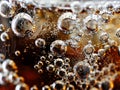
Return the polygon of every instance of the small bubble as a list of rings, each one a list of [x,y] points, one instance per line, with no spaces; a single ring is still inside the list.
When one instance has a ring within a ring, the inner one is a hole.
[[[71,85],[68,85],[66,90],[75,90],[75,89],[74,85],[70,84]]]
[[[65,90],[66,86],[65,86],[64,82],[63,82],[59,80],[56,81],[52,84],[53,90]]]
[[[5,59],[5,55],[1,53],[0,54],[0,61],[4,61]]]
[[[76,18],[76,17],[73,13],[69,12],[67,12],[63,14],[59,17],[57,25],[58,26],[58,30],[59,28],[63,33],[68,34],[72,33],[73,31],[71,30],[74,30],[69,28],[74,25],[74,21]]]
[[[45,40],[40,38],[39,38],[35,40],[35,45],[40,48],[44,48],[46,44]]]
[[[71,82],[73,82],[75,80],[75,76],[73,72],[69,72],[67,75],[68,80]]]
[[[82,79],[83,79],[87,78],[90,72],[90,69],[88,65],[84,65],[82,62],[78,62],[74,67],[74,71],[77,76]]]
[[[16,50],[15,53],[16,56],[20,56],[21,54],[22,53],[18,50]]]
[[[64,41],[60,40],[55,40],[55,41],[51,43],[50,47],[50,51],[55,55],[61,55],[65,54],[67,50],[67,46]]]
[[[42,90],[51,90],[51,88],[47,85],[46,85],[42,87]]]
[[[2,63],[3,71],[5,72],[16,71],[17,69],[17,67],[14,61],[9,59],[7,59]]]
[[[16,85],[15,90],[29,90],[29,86],[27,84],[23,83],[20,83]]]
[[[94,51],[94,46],[90,44],[86,44],[88,45],[84,46],[83,51],[85,54],[86,55],[91,55]]]
[[[10,11],[12,11],[12,7],[8,1],[3,1],[5,0],[1,1],[0,2],[0,15],[5,18],[9,18],[13,16],[11,15],[15,14]]]
[[[120,37],[120,29],[119,27],[116,31],[116,35],[119,39]]]
[[[107,42],[109,38],[109,34],[105,32],[101,33],[101,35],[99,36],[99,40],[103,42]]]
[[[5,41],[9,40],[9,35],[5,32],[3,32],[3,34],[2,32],[0,36],[1,40],[1,41],[5,42]]]
[[[55,66],[51,64],[46,67],[47,69],[47,71],[52,72],[56,71],[55,70]]]
[[[65,69],[62,68],[58,70],[57,74],[61,77],[63,77],[67,75],[67,73]]]
[[[56,60],[55,58],[54,64],[56,67],[60,67],[63,66],[64,63],[63,60],[64,59],[58,58]]]
[[[38,90],[38,87],[35,85],[31,87],[30,90]]]
[[[73,13],[80,13],[82,10],[82,5],[79,1],[75,1],[71,3],[71,9]]]

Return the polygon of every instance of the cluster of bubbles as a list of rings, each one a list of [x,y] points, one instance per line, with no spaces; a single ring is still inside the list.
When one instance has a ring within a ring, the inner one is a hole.
[[[18,75],[17,72],[18,74],[18,70],[16,65],[14,61],[10,59],[4,59],[6,58],[4,54],[0,53],[0,85],[7,85],[11,84],[15,85],[15,90],[21,90],[21,88],[26,89],[24,90],[29,90],[29,86],[25,83],[24,82],[24,78],[23,77]]]
[[[40,0],[42,1],[34,0],[29,0],[31,1],[25,0],[26,1],[21,0],[15,1],[17,0],[11,0],[7,1],[5,0],[1,0],[0,3],[0,15],[5,18],[8,19],[12,19],[10,23],[11,28],[7,28],[2,24],[0,24],[0,38],[2,42],[6,42],[10,39],[10,35],[9,34],[11,29],[15,36],[20,38],[29,37],[33,36],[37,32],[35,27],[36,23],[34,20],[35,17],[26,11],[24,12],[16,13],[17,9],[15,3],[19,3],[21,8],[23,8],[29,11],[27,4],[32,4],[35,8],[44,9],[49,8],[47,9],[52,10],[52,7],[56,7],[55,12],[59,9],[64,9],[69,11],[61,14],[56,22],[57,30],[64,35],[69,36],[69,38],[63,40],[58,38],[48,44],[47,40],[42,37],[36,38],[34,44],[39,50],[45,49],[43,50],[49,49],[47,53],[47,55],[39,55],[40,57],[39,61],[34,66],[35,69],[41,74],[47,71],[47,73],[55,74],[54,76],[58,77],[59,79],[52,83],[53,84],[43,86],[41,90],[76,90],[76,88],[79,90],[112,90],[114,85],[113,86],[113,81],[114,81],[118,73],[119,72],[115,69],[117,68],[114,63],[108,63],[108,66],[106,66],[100,67],[99,63],[102,58],[105,54],[111,47],[116,46],[118,47],[119,54],[120,52],[120,46],[117,46],[117,42],[113,39],[111,39],[111,35],[105,30],[104,30],[103,26],[110,22],[112,16],[116,13],[120,13],[120,2],[117,1],[111,2],[102,1],[98,3],[99,2],[86,1],[88,2],[68,0],[63,3],[63,0]],[[14,61],[10,59],[4,59],[6,58],[4,54],[0,53],[0,85],[12,84],[15,85],[15,90],[38,90],[37,86],[35,85],[31,88],[24,82],[24,78],[20,76],[17,74],[18,70],[16,65]],[[74,65],[70,64],[74,62],[73,58],[70,58],[66,56],[66,54],[68,50],[68,46],[70,46],[70,48],[79,48],[80,45],[79,45],[82,40],[86,35],[90,40],[93,36],[98,35],[98,42],[103,45],[100,49],[96,50],[96,46],[93,44],[92,40],[86,42],[88,43],[83,46],[82,51],[81,51],[84,56],[84,59],[82,59],[78,58],[77,62]],[[119,41],[120,37],[120,28],[118,28],[115,32],[115,34],[114,34]],[[18,50],[16,50],[15,53],[16,56],[20,56],[21,52]],[[82,13],[88,13],[83,16],[84,17],[80,17],[80,13],[82,15]],[[32,12],[35,14],[35,10]],[[47,36],[42,35],[45,37]],[[90,38],[89,37],[90,34]]]

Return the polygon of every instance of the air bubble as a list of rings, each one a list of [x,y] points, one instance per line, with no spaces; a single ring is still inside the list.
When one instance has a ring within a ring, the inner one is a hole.
[[[67,90],[75,90],[75,87],[71,84],[69,84],[66,89]]]
[[[20,30],[21,29],[17,29],[18,23],[19,23],[23,24],[20,22],[25,22],[25,20],[29,21],[29,22],[33,23],[33,19],[32,18],[29,14],[25,13],[21,12],[23,13],[18,13],[13,19],[11,25],[12,30],[16,36],[24,37],[25,35],[25,30],[21,30],[24,28],[22,26],[24,25],[19,25],[19,28],[23,28]]]
[[[8,72],[13,71],[13,72],[17,70],[17,66],[16,66],[15,62],[9,59],[6,59],[2,64],[3,70],[4,72]]]
[[[38,87],[35,85],[31,87],[30,90],[38,90]]]
[[[46,67],[47,69],[47,71],[52,72],[56,71],[55,70],[55,66],[51,64]]]
[[[105,49],[99,49],[98,51],[98,55],[101,56],[103,56],[105,53]]]
[[[29,86],[27,84],[23,83],[20,83],[16,85],[15,90],[29,90]]]
[[[46,44],[45,40],[41,38],[39,38],[35,40],[35,45],[40,48],[44,48]]]
[[[63,66],[64,63],[63,60],[64,59],[58,58],[56,60],[55,58],[54,64],[56,67],[60,67]]]
[[[65,86],[64,82],[63,82],[59,80],[56,81],[52,84],[53,90],[65,90],[66,86]]]
[[[9,35],[5,32],[3,32],[3,34],[2,32],[0,36],[1,40],[1,41],[5,42],[5,41],[9,40]]]
[[[8,1],[4,1],[4,0],[0,2],[0,15],[5,18],[9,18],[13,16],[12,9],[12,7]]]
[[[4,31],[5,27],[3,24],[0,24],[0,30],[1,32]]]
[[[67,77],[69,81],[69,82],[73,82],[75,79],[75,74],[73,72],[69,72],[67,75]]]
[[[20,56],[21,54],[22,53],[18,50],[16,50],[15,53],[16,56]]]
[[[84,20],[84,24],[88,30],[93,31],[91,32],[96,32],[98,28],[98,21],[100,18],[100,16],[98,15],[93,15],[95,14],[87,16]]]
[[[84,46],[83,51],[85,54],[86,55],[91,55],[94,51],[94,46],[90,44],[87,44],[89,45]]]
[[[41,61],[39,61],[38,64],[39,67],[41,67],[45,64]]]
[[[120,29],[119,27],[116,31],[116,35],[119,39],[120,37]]]
[[[9,73],[8,79],[11,83],[16,84],[17,83],[18,75],[16,73],[10,72],[12,73]]]
[[[65,77],[67,74],[66,70],[62,68],[58,70],[57,74],[61,77]]]
[[[69,12],[63,14],[59,17],[57,25],[58,26],[58,30],[59,28],[63,33],[68,34],[72,33],[73,32],[71,28],[70,30],[70,26],[73,26],[75,22],[73,21],[77,18],[76,17],[73,13]]]
[[[99,40],[102,42],[107,42],[109,38],[109,34],[105,32],[101,33],[101,35],[99,36]]]
[[[42,90],[51,90],[51,88],[47,85],[46,85],[42,87]]]
[[[55,55],[64,55],[65,54],[67,50],[67,46],[64,41],[60,40],[55,40],[55,41],[51,43],[50,47],[50,51]]]
[[[90,69],[89,65],[85,65],[81,62],[78,62],[74,67],[74,72],[79,78],[83,79],[87,78],[90,73]]]
[[[82,10],[82,5],[79,1],[75,1],[71,3],[71,8],[72,12],[76,14],[76,13],[80,13]]]
[[[0,61],[4,61],[5,59],[5,55],[1,53],[0,54]]]

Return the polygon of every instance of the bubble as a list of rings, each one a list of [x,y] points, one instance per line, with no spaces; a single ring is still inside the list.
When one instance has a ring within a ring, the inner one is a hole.
[[[108,23],[106,22],[110,21],[110,16],[113,14],[111,12],[104,10],[102,10],[102,12],[101,10],[99,14],[101,15],[101,19],[104,23]]]
[[[58,70],[57,74],[61,77],[65,77],[67,74],[66,70],[62,68]]]
[[[1,41],[5,42],[5,41],[9,40],[9,35],[5,32],[3,32],[3,34],[2,32],[0,36],[1,40]]]
[[[94,15],[91,15],[87,16],[84,20],[84,24],[88,30],[93,31],[91,32],[96,32],[98,28],[98,21],[100,18],[100,16],[96,15],[92,14]]]
[[[118,43],[114,40],[112,40],[108,39],[108,42],[110,46],[118,46]]]
[[[106,51],[110,49],[110,45],[105,45],[104,48]]]
[[[105,66],[102,70],[104,75],[108,75],[109,73],[109,69],[106,67]]]
[[[35,85],[31,87],[30,90],[38,90],[38,87]]]
[[[23,83],[20,83],[16,85],[15,90],[29,90],[29,86],[27,84]]]
[[[55,69],[54,65],[51,64],[47,66],[47,71],[52,72],[56,71],[55,70]]]
[[[73,13],[78,13],[82,11],[82,3],[81,5],[79,1],[75,1],[73,2],[72,2],[70,6],[71,6],[71,9]]]
[[[84,10],[87,11],[88,14],[94,13],[96,9],[96,6],[94,2],[86,2],[84,5]]]
[[[83,79],[87,78],[90,73],[90,69],[89,65],[86,65],[81,62],[77,62],[79,63],[75,64],[74,68],[74,72],[79,78]]]
[[[51,90],[51,88],[47,85],[46,85],[42,87],[42,90]]]
[[[63,14],[59,17],[57,24],[59,30],[60,29],[63,33],[68,34],[72,33],[73,32],[72,29],[69,28],[74,25],[74,21],[76,18],[76,17],[73,13],[69,12],[67,12]]]
[[[38,65],[39,68],[43,66],[44,64],[41,60],[40,62],[39,60]]]
[[[34,65],[34,68],[37,70],[41,68],[39,65]]]
[[[119,39],[120,37],[120,29],[119,27],[116,31],[116,35]]]
[[[3,24],[0,24],[0,30],[1,32],[4,31],[5,27]]]
[[[0,85],[4,85],[9,83],[8,76],[6,73],[0,73]]]
[[[102,90],[108,90],[112,89],[112,88],[109,81],[106,81],[102,82],[101,86]]]
[[[42,68],[41,70],[40,68],[38,71],[39,74],[42,74],[43,72]]]
[[[1,53],[0,54],[0,61],[4,61],[5,59],[5,55]]]
[[[65,90],[66,86],[65,85],[61,80],[58,80],[56,81],[52,84],[53,90]]]
[[[84,46],[83,51],[85,54],[86,55],[91,55],[94,51],[94,46],[90,44],[86,44],[88,45]]]
[[[39,38],[35,40],[35,45],[40,48],[44,48],[46,44],[45,40],[41,38]]]
[[[0,2],[0,15],[5,18],[9,18],[13,16],[12,14],[14,14],[10,11],[12,11],[12,7],[8,1],[3,1],[5,0],[1,1]]]
[[[11,83],[16,84],[17,83],[18,75],[16,73],[10,72],[12,73],[9,73],[8,79]]]
[[[109,11],[113,11],[114,7],[113,3],[109,2],[106,2],[104,6],[105,9]]]
[[[49,60],[53,60],[54,56],[51,54],[49,54],[48,57]]]
[[[46,59],[46,57],[45,56],[41,56],[40,59],[41,61],[45,61]]]
[[[5,72],[9,72],[14,71],[12,72],[17,71],[17,67],[14,61],[9,59],[7,59],[2,63],[3,71]]]
[[[18,50],[16,50],[15,53],[16,56],[20,56],[21,54],[22,53]]]
[[[75,87],[71,84],[69,85],[68,85],[66,90],[75,90]]]
[[[105,49],[99,49],[98,51],[98,55],[101,56],[103,56],[105,53]]]
[[[19,13],[13,19],[11,23],[11,28],[12,28],[12,30],[16,36],[24,37],[25,36],[25,30],[23,30],[23,27],[22,27],[23,25],[20,25],[18,26],[19,23],[24,24],[23,22],[28,21],[32,23],[33,21],[32,17],[28,14],[27,13],[24,13],[22,12],[22,13]],[[19,27],[20,29],[17,29],[17,27]],[[22,29],[21,29],[22,28]]]
[[[73,82],[75,79],[75,74],[73,72],[69,72],[67,75],[68,80],[71,82]]]
[[[99,89],[95,87],[91,87],[93,88],[90,88],[90,90],[97,90]]]
[[[60,67],[63,66],[64,63],[63,60],[64,59],[58,58],[56,60],[55,58],[54,64],[56,67]]]
[[[64,62],[65,61],[67,63],[71,62],[70,61],[70,59],[69,58],[65,58]]]
[[[101,33],[101,35],[99,36],[99,40],[102,42],[107,42],[109,38],[109,34],[105,32]]]
[[[50,47],[50,51],[55,55],[64,55],[65,54],[67,50],[67,46],[64,41],[60,40],[55,40],[55,41],[51,43]]]
[[[16,84],[23,83],[25,81],[23,77],[20,76],[16,79],[18,80],[14,83]]]
[[[120,13],[120,5],[118,4],[119,5],[115,5],[114,8],[116,10],[113,10],[117,13]]]

